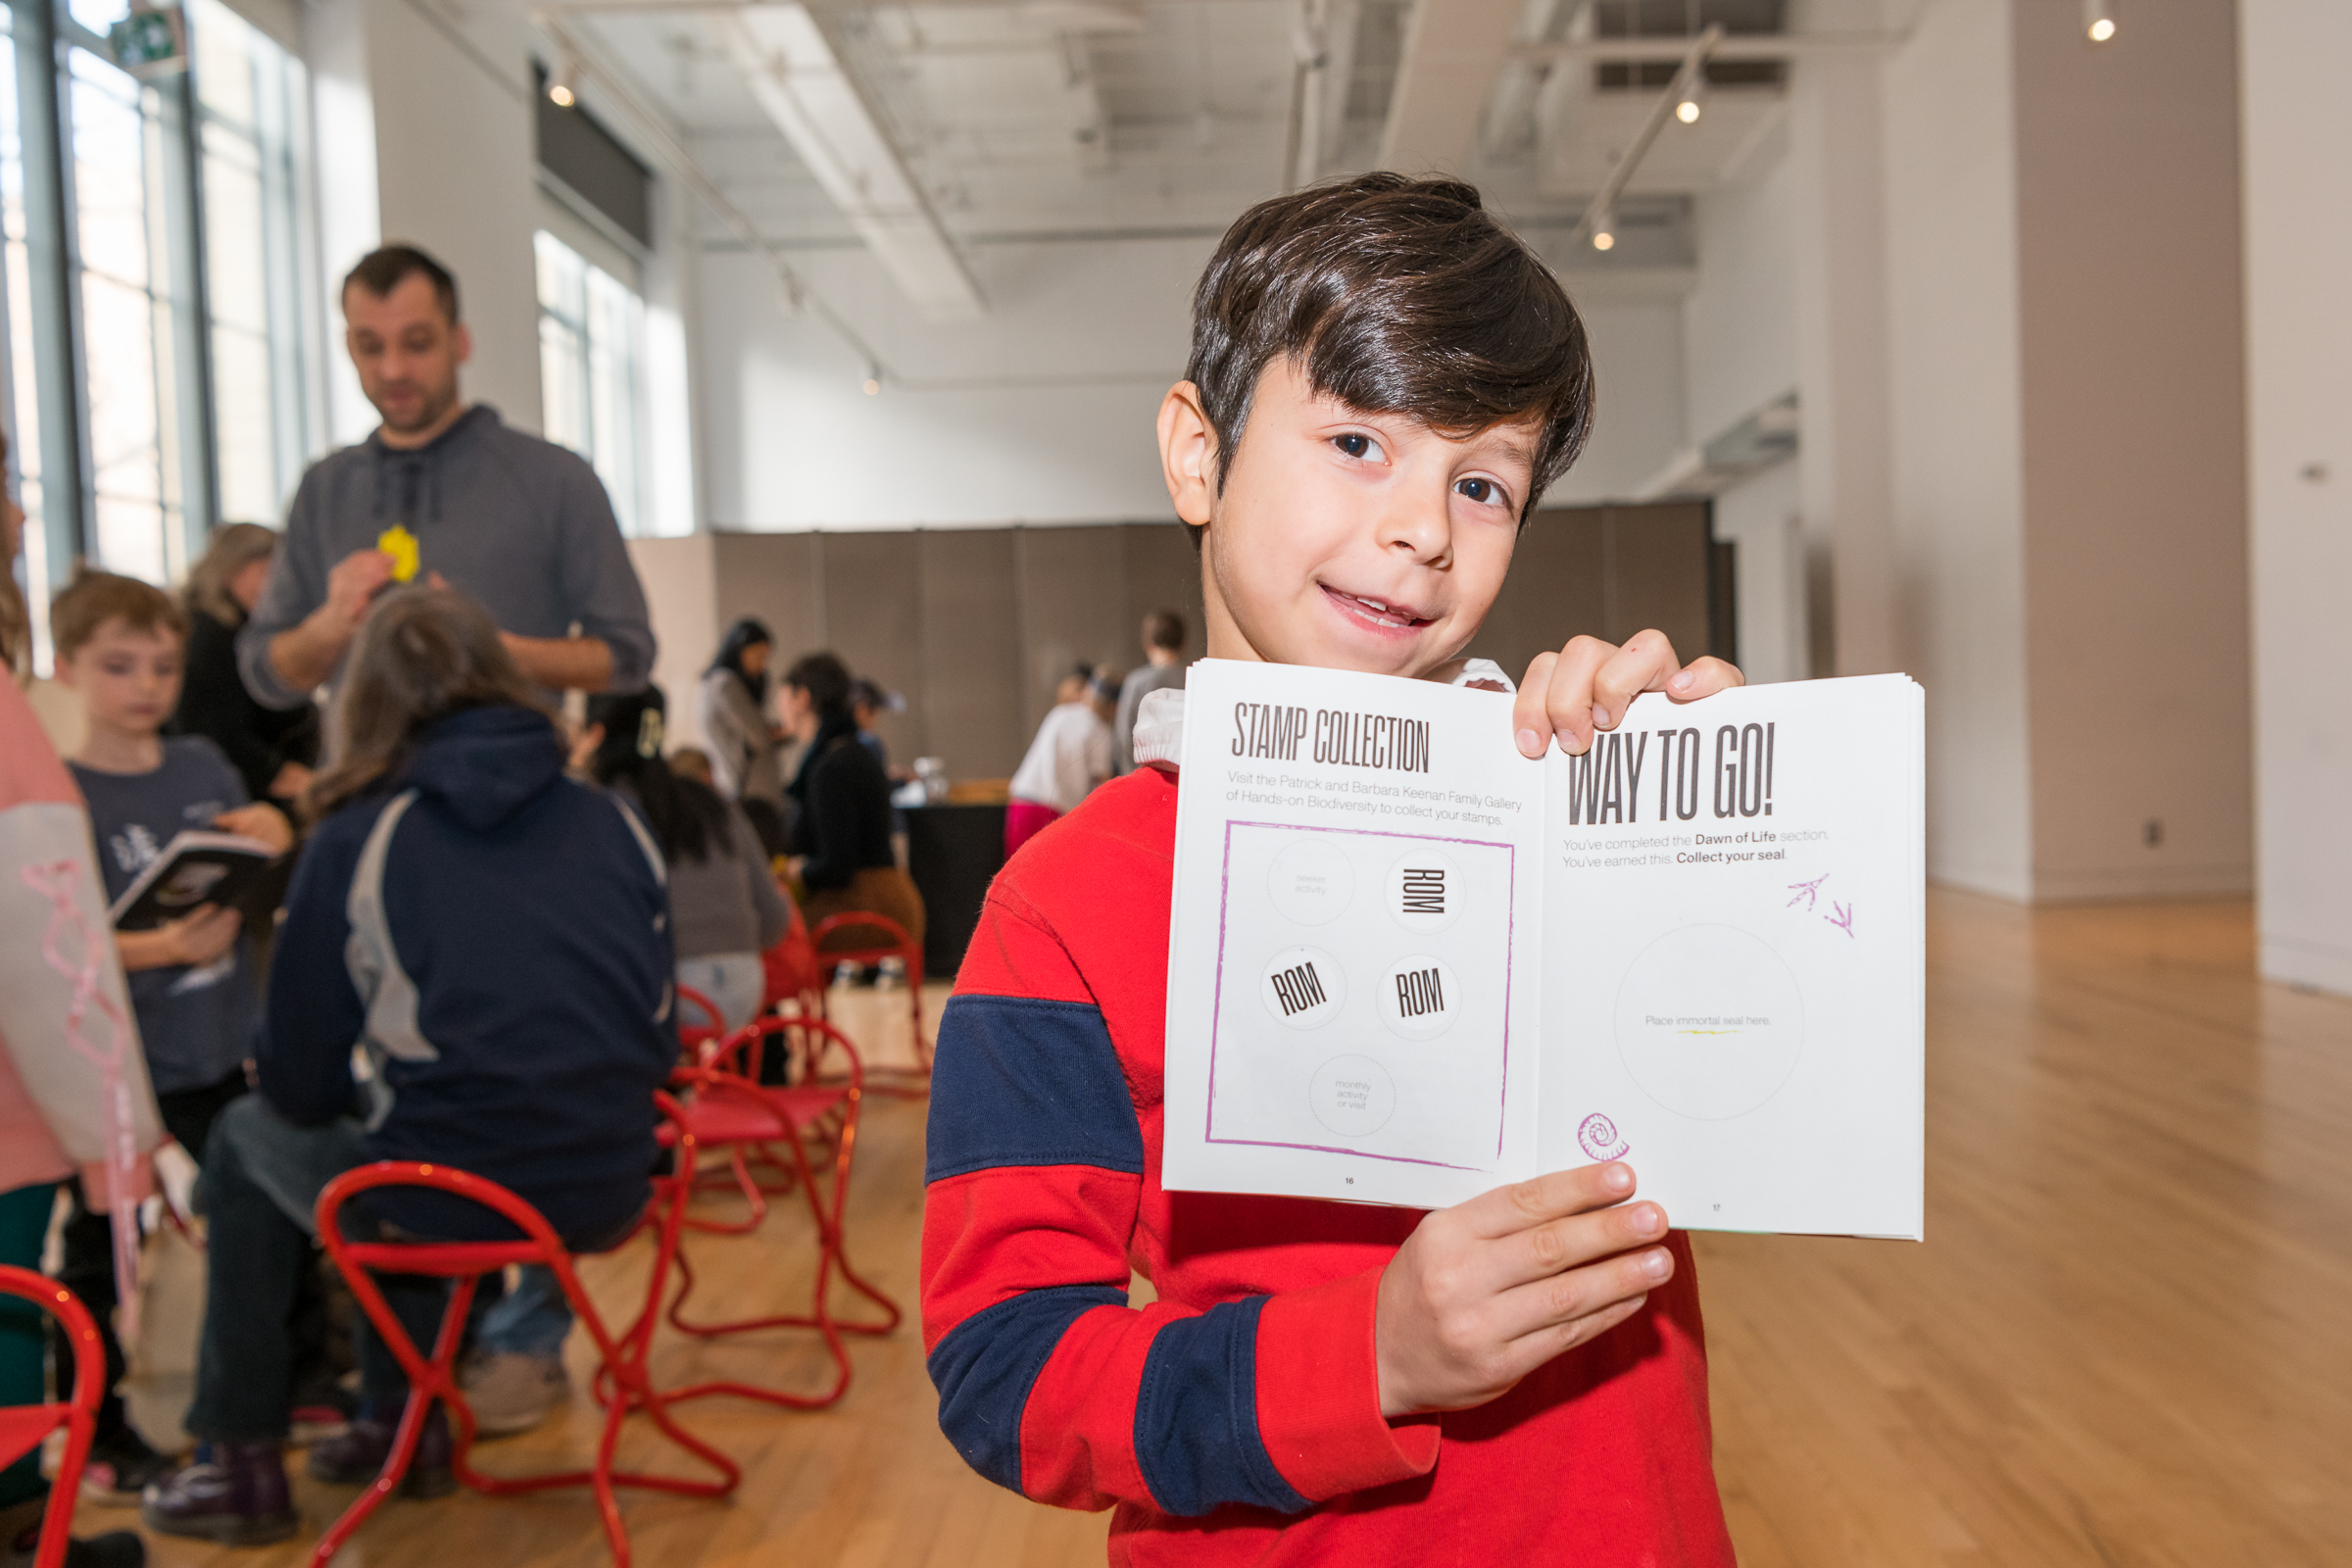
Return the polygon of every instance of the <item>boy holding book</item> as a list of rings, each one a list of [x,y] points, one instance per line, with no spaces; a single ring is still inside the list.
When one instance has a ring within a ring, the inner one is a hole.
[[[1276,1198],[1172,1193],[1160,1186],[1162,1043],[1182,694],[1154,693],[1137,726],[1138,771],[1105,787],[1024,849],[997,878],[941,1026],[929,1137],[923,1268],[925,1335],[945,1431],[975,1469],[1030,1496],[1069,1507],[1112,1506],[1113,1562],[1731,1564],[1712,1470],[1703,1347],[1689,1247],[1620,1162],[1556,1173],[1429,1214]],[[1591,423],[1592,375],[1581,322],[1550,273],[1458,183],[1378,173],[1263,202],[1230,229],[1198,287],[1192,364],[1160,409],[1159,443],[1175,508],[1200,545],[1210,655],[1467,683],[1493,677],[1461,658],[1490,609],[1535,499],[1575,458]],[[1583,751],[1646,689],[1692,701],[1741,679],[1718,660],[1680,666],[1664,636],[1645,631],[1620,649],[1584,636],[1530,665],[1510,720],[1523,755]],[[1131,1269],[1156,1287],[1153,1305],[1128,1306]]]
[[[188,625],[179,602],[154,585],[107,572],[85,572],[54,599],[51,615],[58,675],[81,700],[86,735],[68,766],[89,808],[106,896],[117,901],[181,830],[244,833],[282,854],[292,843],[291,827],[272,806],[248,804],[239,774],[211,739],[161,734],[178,702]],[[116,933],[152,1085],[166,1129],[196,1160],[218,1111],[242,1093],[258,1004],[236,909],[207,905],[152,930]],[[135,1505],[145,1485],[169,1467],[127,1422],[116,1388],[124,1366],[109,1318],[116,1301],[111,1219],[86,1204],[75,1189],[59,1279],[88,1305],[104,1340],[109,1385],[83,1488],[93,1500]]]

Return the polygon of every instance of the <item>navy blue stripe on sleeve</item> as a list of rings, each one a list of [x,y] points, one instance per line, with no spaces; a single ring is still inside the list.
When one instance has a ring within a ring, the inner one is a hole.
[[[930,1089],[925,1183],[980,1170],[1006,1166],[1086,1165],[1138,1175],[1144,1170],[1143,1140],[1134,1104],[1101,1010],[1088,1004],[962,994],[951,999],[943,1011]]]
[[[1288,1513],[1304,1512],[1311,1504],[1286,1483],[1267,1452],[1257,1423],[1254,1399],[1255,1336],[1264,1296],[1219,1304],[1200,1316],[1170,1321],[1157,1331],[1145,1364],[1135,1416],[1134,1443],[1140,1469],[1154,1498],[1167,1513],[1181,1517],[1200,1516],[1227,1503],[1244,1503]]]
[[[1021,1425],[1027,1399],[1046,1363],[1075,1318],[1100,1305],[1126,1305],[1127,1293],[1111,1286],[1063,1286],[1026,1292],[972,1315],[950,1332],[930,1354],[926,1367],[940,1396],[940,1428],[966,1462],[981,1475],[1016,1493],[1021,1491]]]

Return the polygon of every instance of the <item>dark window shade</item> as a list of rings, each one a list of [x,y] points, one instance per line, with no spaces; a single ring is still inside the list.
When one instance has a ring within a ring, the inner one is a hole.
[[[652,172],[583,108],[560,108],[548,98],[546,68],[534,64],[537,151],[539,165],[641,245],[652,248],[651,204]]]

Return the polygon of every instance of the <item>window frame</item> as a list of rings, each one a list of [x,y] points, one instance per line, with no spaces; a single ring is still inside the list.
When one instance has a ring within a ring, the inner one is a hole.
[[[324,437],[323,368],[317,322],[318,294],[309,94],[299,56],[257,27],[256,34],[293,62],[282,83],[283,145],[275,150],[206,106],[198,89],[194,3],[182,6],[190,56],[187,68],[152,78],[128,77],[140,122],[142,205],[147,249],[146,283],[152,360],[161,569],[170,581],[182,578],[221,517],[219,419],[204,182],[206,128],[218,122],[253,145],[261,161],[271,461],[280,508]],[[120,73],[106,39],[73,15],[70,0],[0,0],[12,53],[23,190],[22,279],[8,275],[17,264],[0,249],[0,299],[19,310],[0,309],[0,415],[14,443],[31,417],[30,450],[12,451],[11,475],[28,502],[24,561],[37,670],[51,667],[47,601],[84,559],[115,564],[103,554],[86,291],[91,277],[125,282],[85,264],[77,172],[75,90],[117,93],[120,83],[75,70],[84,54],[109,73]]]

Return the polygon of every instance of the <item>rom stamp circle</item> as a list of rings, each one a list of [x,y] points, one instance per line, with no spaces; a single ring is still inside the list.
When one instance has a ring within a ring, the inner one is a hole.
[[[1751,1113],[1773,1099],[1793,1074],[1805,1040],[1801,990],[1786,962],[1761,938],[1736,926],[1709,923],[1671,930],[1650,943],[1627,969],[1616,1002],[1615,1034],[1621,1060],[1638,1085],[1662,1107],[1696,1120],[1725,1120]]]
[[[1312,927],[1328,923],[1347,910],[1354,893],[1354,870],[1348,856],[1325,838],[1300,838],[1282,849],[1274,858],[1268,876],[1269,899],[1284,916],[1297,925]]]
[[[1392,864],[1384,880],[1383,900],[1388,912],[1403,928],[1420,936],[1446,930],[1458,918],[1466,894],[1458,866],[1450,857],[1433,847],[1410,850]]]
[[[1586,1117],[1579,1126],[1577,1136],[1578,1145],[1588,1156],[1598,1163],[1623,1158],[1629,1152],[1630,1146],[1623,1140],[1611,1118],[1596,1112]]]
[[[1267,962],[1261,981],[1261,997],[1270,1015],[1294,1029],[1313,1029],[1333,1019],[1345,1004],[1347,992],[1345,976],[1337,960],[1323,949],[1296,945],[1277,954]]]
[[[1332,1058],[1316,1071],[1310,1085],[1310,1105],[1317,1119],[1331,1132],[1344,1137],[1364,1137],[1381,1130],[1395,1110],[1396,1091],[1392,1076],[1379,1063],[1363,1055],[1348,1054]]]
[[[1426,954],[1402,957],[1390,965],[1380,989],[1379,1002],[1383,1020],[1394,1033],[1410,1040],[1432,1039],[1448,1031],[1460,1013],[1463,998],[1456,973],[1443,960]]]

